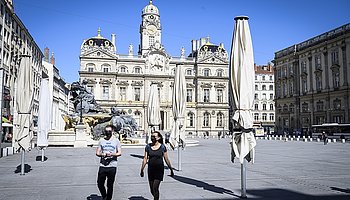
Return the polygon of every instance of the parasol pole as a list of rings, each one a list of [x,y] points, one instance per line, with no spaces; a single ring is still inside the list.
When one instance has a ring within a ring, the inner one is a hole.
[[[178,170],[181,171],[182,169],[182,144],[180,136],[180,135],[179,133],[179,137],[178,150]],[[181,128],[179,125],[179,130],[181,130]],[[179,132],[180,134],[180,131]]]
[[[25,152],[24,148],[21,147],[21,171],[20,175],[25,175]]]
[[[41,150],[41,162],[44,162],[44,156],[45,158],[44,154],[45,156],[44,150],[44,146]]]
[[[244,159],[242,164],[241,165],[241,198],[247,198],[246,191],[246,162],[248,162]]]

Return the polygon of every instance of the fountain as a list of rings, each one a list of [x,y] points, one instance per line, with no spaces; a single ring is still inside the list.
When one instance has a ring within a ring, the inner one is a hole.
[[[78,82],[73,82],[70,89],[72,96],[71,100],[73,101],[75,112],[71,114],[62,116],[65,123],[65,131],[69,131],[76,130],[77,135],[79,129],[85,129],[85,134],[90,139],[96,142],[99,138],[103,137],[103,130],[106,125],[111,124],[115,126],[116,135],[122,143],[127,144],[137,144],[139,140],[134,140],[135,136],[135,132],[138,128],[137,124],[134,118],[128,115],[122,114],[116,107],[112,107],[110,113],[106,110],[100,107],[95,100],[94,95],[90,91],[86,90],[85,83],[87,82],[83,81],[82,85]]]

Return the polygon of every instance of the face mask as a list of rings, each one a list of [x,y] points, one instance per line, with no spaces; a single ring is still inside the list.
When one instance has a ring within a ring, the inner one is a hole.
[[[105,131],[105,135],[108,137],[112,136],[112,131],[108,130],[109,131]]]
[[[151,140],[153,144],[154,143],[157,141],[155,136],[151,136]]]

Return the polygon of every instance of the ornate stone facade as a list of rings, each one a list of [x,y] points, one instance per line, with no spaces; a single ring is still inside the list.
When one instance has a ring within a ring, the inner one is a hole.
[[[327,123],[350,123],[350,93],[349,89],[350,72],[349,68],[350,62],[350,24],[345,25],[337,28],[303,42],[284,49],[275,53],[275,79],[276,97],[275,101],[276,105],[276,127],[278,132],[287,131],[291,132],[300,130],[307,134],[310,130],[312,125]]]
[[[187,88],[186,133],[191,135],[202,135],[207,132],[214,136],[223,131],[228,132],[228,54],[222,44],[218,45],[211,44],[208,37],[192,41],[192,50],[188,57],[185,57],[185,48],[179,50],[180,57],[175,57],[168,54],[161,41],[161,26],[158,8],[150,2],[143,10],[140,31],[140,42],[138,54],[134,56],[133,45],[129,46],[128,55],[117,54],[115,40],[112,34],[111,41],[102,37],[99,30],[98,36],[90,38],[84,41],[81,48],[80,63],[80,81],[88,80],[87,89],[94,93],[97,102],[105,109],[115,106],[124,112],[133,116],[139,125],[139,135],[148,130],[146,115],[148,97],[151,83],[158,82],[159,90],[162,122],[160,130],[170,131],[172,124],[172,88],[176,66],[181,64],[185,68]]]

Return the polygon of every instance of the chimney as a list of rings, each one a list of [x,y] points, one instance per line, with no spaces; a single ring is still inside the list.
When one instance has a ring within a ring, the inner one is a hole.
[[[201,38],[200,41],[200,47],[202,47],[206,42],[206,38]]]
[[[113,34],[111,34],[111,41],[114,46],[114,52],[116,52],[116,36],[113,32]]]
[[[44,61],[49,62],[49,49],[47,46],[44,50]]]
[[[55,65],[55,62],[54,53],[53,51],[50,59],[50,63],[54,65]]]
[[[195,40],[190,41],[192,42],[192,55],[196,50],[197,52],[197,41]]]

